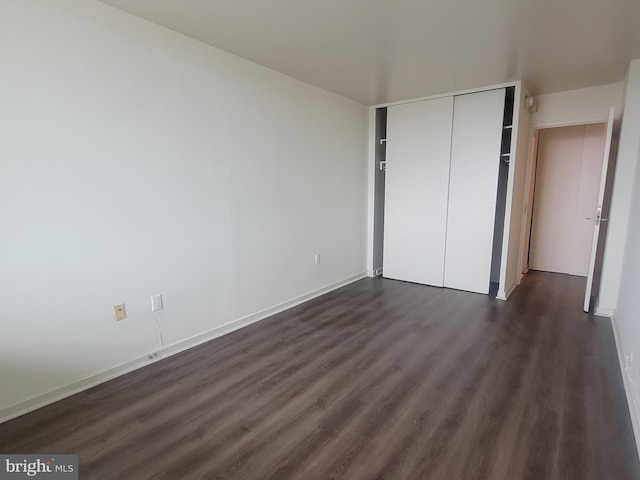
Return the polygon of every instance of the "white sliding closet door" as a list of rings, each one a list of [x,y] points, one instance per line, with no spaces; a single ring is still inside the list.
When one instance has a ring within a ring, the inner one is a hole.
[[[444,286],[452,288],[488,294],[489,289],[496,201],[505,95],[504,89],[455,96],[454,107],[448,216],[446,243]]]
[[[383,273],[384,277],[437,286],[443,286],[449,171],[450,148],[453,108],[453,96],[388,107],[387,114],[387,128]]]

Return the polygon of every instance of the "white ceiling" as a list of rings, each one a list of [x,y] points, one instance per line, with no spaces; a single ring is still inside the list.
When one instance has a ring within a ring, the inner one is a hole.
[[[106,3],[254,62],[368,105],[389,102],[523,79],[534,95],[622,81],[630,60],[640,57],[640,0],[178,0],[101,0]]]

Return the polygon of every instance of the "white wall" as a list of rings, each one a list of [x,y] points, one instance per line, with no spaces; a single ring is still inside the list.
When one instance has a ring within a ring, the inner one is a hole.
[[[603,261],[602,277],[598,302],[598,312],[605,314],[615,314],[621,282],[620,282],[624,259],[625,246],[630,218],[631,197],[634,189],[634,175],[637,163],[638,144],[640,137],[640,60],[633,60],[630,65],[627,76],[623,116],[620,132],[609,218],[609,223]]]
[[[0,417],[42,395],[160,350],[156,321],[160,324],[164,346],[182,342],[238,319],[356,277],[365,273],[367,186],[367,111],[366,107],[210,47],[92,0],[22,0],[0,3],[0,225]],[[163,293],[166,307],[156,315],[150,312],[150,294]],[[125,301],[128,319],[114,322],[111,306]],[[313,263],[315,252],[322,253],[320,266]]]
[[[617,187],[622,185],[629,190],[619,193],[614,185],[614,193],[618,203],[612,204],[611,221],[618,221],[625,211],[629,214],[621,226],[615,224],[610,227],[616,227],[615,234],[623,225],[626,229],[624,235],[624,249],[620,258],[621,275],[619,279],[619,293],[615,306],[614,322],[617,330],[619,344],[623,358],[632,355],[635,360],[627,368],[625,378],[627,390],[631,390],[632,418],[635,420],[636,438],[640,435],[638,420],[640,416],[640,299],[638,295],[640,284],[640,107],[640,60],[636,60],[630,65],[624,115],[618,153],[618,166],[631,177],[627,179],[616,176]],[[615,237],[611,240],[611,231],[608,241],[615,241],[619,245],[619,239]],[[628,205],[621,204],[626,199],[630,200]],[[614,217],[615,206],[620,207]],[[634,170],[634,174],[628,173]]]
[[[539,128],[553,126],[598,122],[607,120],[610,107],[615,107],[617,119],[621,114],[623,95],[623,83],[611,84],[543,95],[536,96],[538,103],[538,110],[531,115],[531,128]]]
[[[638,294],[640,282],[640,168],[636,168],[629,226],[623,260],[623,268],[620,285],[620,291],[614,320],[622,353],[623,358],[630,356],[635,360],[626,368],[627,386],[631,397],[632,417],[635,421],[636,439],[640,433],[638,422],[640,415],[640,369],[639,365],[640,357],[640,298]],[[640,163],[640,148],[638,148],[636,160],[638,166]]]

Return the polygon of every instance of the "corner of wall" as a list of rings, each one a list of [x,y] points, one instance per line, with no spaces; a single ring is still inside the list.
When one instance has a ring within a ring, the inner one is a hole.
[[[503,291],[498,291],[497,296],[496,294],[496,299],[504,301],[506,301],[517,287],[519,285],[516,283],[514,283],[510,285]]]
[[[19,403],[0,410],[0,424],[98,385],[161,360],[220,337],[267,318],[357,281],[365,277],[365,272],[352,276],[273,306],[213,328],[209,330],[166,346],[157,352],[150,352],[132,360],[68,384],[31,397]]]
[[[639,456],[640,456],[640,391],[638,387],[638,383],[634,380],[631,365],[627,366],[614,314],[610,318],[619,364],[620,371],[623,382],[630,418]]]

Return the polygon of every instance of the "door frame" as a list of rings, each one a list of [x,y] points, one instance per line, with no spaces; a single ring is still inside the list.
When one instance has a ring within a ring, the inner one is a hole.
[[[531,240],[533,213],[533,207],[535,191],[535,180],[537,168],[539,132],[546,129],[588,125],[607,123],[607,118],[603,119],[579,121],[559,122],[554,122],[531,127],[529,138],[529,166],[525,183],[526,187],[525,196],[525,208],[523,222],[523,234],[520,253],[521,259],[521,277],[529,271],[529,252]],[[614,136],[615,134],[615,119],[614,117]],[[607,175],[613,175],[612,170]]]
[[[529,271],[529,263],[530,241],[532,226],[533,214],[533,203],[535,191],[535,183],[537,167],[538,144],[539,138],[539,127],[532,130],[532,135],[530,143],[530,149],[529,162],[525,184],[525,201],[523,223],[524,221],[522,238],[523,238],[520,255],[520,274],[523,275]]]

